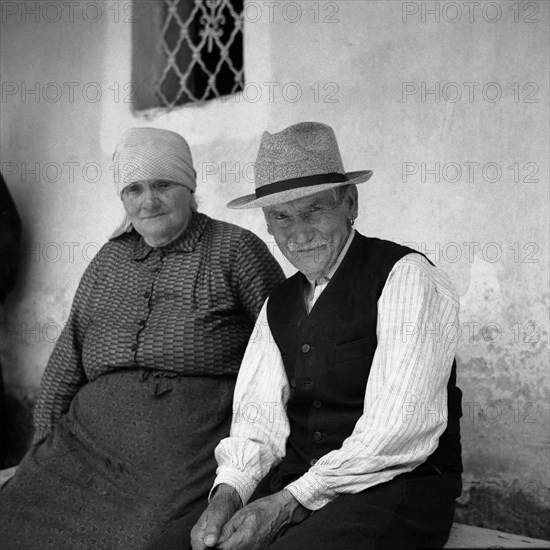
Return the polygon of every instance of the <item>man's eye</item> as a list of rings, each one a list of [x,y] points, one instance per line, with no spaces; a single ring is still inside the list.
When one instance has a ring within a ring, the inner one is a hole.
[[[324,212],[324,208],[320,206],[313,206],[308,209],[308,210],[306,215],[310,217],[317,217]]]
[[[288,216],[287,216],[283,214],[277,214],[276,216],[275,214],[275,219],[280,221],[288,219]]]
[[[163,189],[167,189],[171,187],[171,183],[169,182],[160,182],[158,185],[159,188]]]

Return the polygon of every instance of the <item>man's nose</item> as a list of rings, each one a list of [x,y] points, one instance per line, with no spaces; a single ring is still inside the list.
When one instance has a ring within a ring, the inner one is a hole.
[[[306,244],[313,240],[315,235],[310,223],[301,216],[297,216],[294,220],[292,227],[291,234],[291,240],[297,244]]]

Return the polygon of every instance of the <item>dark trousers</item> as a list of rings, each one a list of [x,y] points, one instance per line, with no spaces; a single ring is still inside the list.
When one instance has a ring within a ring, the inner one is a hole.
[[[291,527],[269,546],[270,550],[399,550],[426,548],[442,548],[446,542],[453,522],[455,503],[461,492],[461,474],[452,472],[435,470],[431,467],[422,467],[411,474],[403,474],[386,483],[375,486],[357,494],[341,495],[301,523]],[[190,531],[204,510],[198,510],[182,518],[153,545],[149,550],[187,550],[190,546]],[[269,474],[254,493],[252,500],[273,493],[273,488],[279,486],[279,480],[273,480],[273,474]]]

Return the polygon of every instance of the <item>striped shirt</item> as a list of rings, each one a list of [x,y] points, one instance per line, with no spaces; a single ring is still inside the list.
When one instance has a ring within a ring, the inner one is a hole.
[[[302,476],[286,487],[300,503],[310,510],[318,510],[340,494],[353,494],[387,481],[422,464],[434,450],[446,426],[447,410],[447,385],[456,348],[459,304],[458,296],[446,274],[434,267],[420,254],[409,254],[396,263],[390,273],[378,302],[377,335],[378,342],[365,393],[363,414],[357,422],[353,431],[340,448],[328,453],[320,459]],[[215,484],[226,483],[236,488],[245,504],[261,479],[284,457],[286,441],[290,432],[289,421],[285,411],[290,389],[281,355],[271,333],[267,319],[266,302],[262,308],[241,365],[234,397],[233,418],[230,437],[223,440],[216,449],[218,468]],[[313,294],[313,303],[330,282],[318,285]]]

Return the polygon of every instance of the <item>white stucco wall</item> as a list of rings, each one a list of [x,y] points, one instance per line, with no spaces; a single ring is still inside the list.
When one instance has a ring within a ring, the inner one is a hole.
[[[100,3],[103,13],[94,23],[84,19],[81,2],[71,23],[65,11],[60,22],[49,22],[44,15],[22,17],[21,1],[2,15],[1,47],[2,96],[1,166],[24,222],[24,240],[19,282],[3,310],[2,361],[8,391],[21,395],[34,393],[59,329],[65,322],[79,277],[99,245],[103,244],[122,213],[109,172],[110,155],[120,134],[131,126],[156,126],[181,132],[191,144],[199,176],[199,207],[211,216],[244,225],[258,233],[282,259],[266,232],[260,212],[228,211],[223,205],[232,198],[252,191],[251,168],[263,130],[278,131],[297,121],[317,120],[334,126],[347,170],[374,169],[374,178],[360,188],[359,232],[418,247],[449,274],[461,297],[461,332],[458,348],[459,382],[464,392],[465,416],[462,424],[467,480],[501,480],[504,489],[515,480],[544,502],[548,497],[548,223],[548,2],[480,2],[478,6],[458,1],[462,17],[449,2],[346,1],[336,2],[247,2],[245,29],[245,93],[164,113],[135,114],[125,99],[131,79],[131,23],[123,21],[127,2],[120,0],[118,23],[113,1]],[[21,175],[22,162],[32,167],[39,163],[40,181]],[[45,100],[43,94],[55,97],[57,84],[63,92],[57,101]],[[38,100],[21,89],[40,87]],[[94,184],[96,164],[100,166],[102,176]],[[75,163],[73,179],[66,163]],[[97,18],[92,7],[87,18]]]

